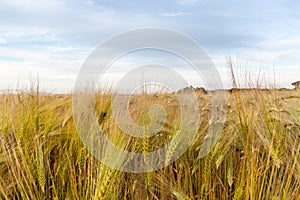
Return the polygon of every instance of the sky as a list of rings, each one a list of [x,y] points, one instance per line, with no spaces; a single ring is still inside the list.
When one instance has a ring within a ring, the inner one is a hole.
[[[165,28],[177,31],[191,37],[201,45],[214,62],[221,76],[225,88],[231,87],[227,57],[231,56],[239,71],[249,73],[254,77],[260,74],[271,86],[292,88],[291,83],[300,79],[300,2],[292,0],[254,0],[250,1],[224,0],[153,0],[96,1],[54,0],[49,1],[27,0],[20,1],[10,0],[1,0],[0,5],[0,90],[13,89],[21,89],[33,81],[38,80],[41,86],[45,91],[62,93],[72,91],[80,68],[90,53],[100,44],[109,38],[120,33],[138,28],[151,27]],[[115,63],[116,67],[106,74],[107,80],[117,81],[124,73],[118,66],[128,69],[135,65],[135,61],[151,54],[135,54]],[[204,83],[188,67],[183,64],[179,66],[174,58],[173,66],[188,80],[191,85],[200,86]]]

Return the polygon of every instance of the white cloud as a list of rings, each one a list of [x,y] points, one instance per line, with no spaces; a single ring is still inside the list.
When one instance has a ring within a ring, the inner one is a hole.
[[[166,13],[162,13],[161,16],[171,17],[184,16],[188,15],[188,13],[184,12],[164,12]]]
[[[285,37],[283,36],[279,37],[279,36],[268,39],[261,42],[253,45],[253,47],[262,49],[271,50],[284,50],[299,49],[300,43],[300,39],[298,35],[289,34],[289,35]]]
[[[178,0],[178,3],[181,5],[193,5],[197,3],[198,2],[200,1],[198,0]]]
[[[4,42],[2,43],[22,42],[56,42],[61,41],[61,37],[59,36],[58,32],[49,28],[39,27],[35,27],[15,26],[2,26],[4,25],[0,26],[0,44],[2,40]]]
[[[25,11],[26,10],[31,10],[38,11],[35,9],[45,9],[43,10],[39,10],[42,11],[47,11],[47,9],[51,9],[59,7],[63,5],[63,1],[55,0],[48,1],[32,0],[21,0],[23,1],[15,0],[2,0],[0,4],[0,5],[14,8],[16,9]]]
[[[33,49],[5,47],[0,47],[0,54],[3,58],[0,58],[0,89],[16,88],[18,82],[21,87],[29,86],[28,85],[31,79],[31,77],[34,82],[39,77],[40,83],[47,89],[51,91],[64,92],[69,92],[72,90],[78,71],[82,64],[85,57],[83,53],[80,57],[75,57],[76,54],[64,55],[64,56],[59,54],[55,56],[53,53],[61,50],[59,46],[56,48],[54,47],[46,49],[44,48]],[[63,46],[62,50],[64,50]]]
[[[238,13],[234,11],[222,10],[207,10],[209,11],[204,11],[203,14],[207,14],[208,15],[221,17],[236,18],[258,18],[258,16],[254,15],[255,14],[251,15],[246,15],[243,13]]]
[[[7,43],[7,39],[3,37],[0,36],[0,44],[4,44]]]
[[[66,1],[56,0],[50,1],[28,0],[21,1],[13,0],[2,0],[0,4],[0,12],[2,16],[0,20],[0,66],[0,87],[5,87],[1,83],[10,81],[14,84],[20,77],[28,81],[28,73],[40,74],[40,81],[51,81],[51,88],[56,83],[58,87],[72,86],[72,82],[75,74],[92,48],[105,39],[120,32],[135,28],[146,26],[164,27],[180,31],[195,36],[196,41],[201,41],[208,50],[215,50],[210,55],[222,73],[227,71],[224,55],[235,55],[234,52],[239,52],[241,58],[259,65],[278,66],[283,84],[287,85],[293,79],[299,77],[299,69],[300,41],[297,26],[288,26],[293,20],[293,25],[297,24],[299,18],[295,17],[291,18],[286,14],[279,16],[279,21],[272,19],[271,11],[266,11],[268,16],[265,16],[265,5],[256,4],[248,9],[247,3],[227,4],[231,6],[229,11],[225,4],[217,1],[200,0],[176,0],[175,4],[162,2],[156,13],[151,10],[154,5],[147,6],[139,2],[134,2],[126,7],[127,4],[88,0],[84,2],[78,1]],[[269,10],[281,10],[274,3]],[[281,23],[290,28],[284,29]],[[127,66],[119,65],[120,69]],[[188,19],[184,17],[178,17],[189,15]],[[198,81],[194,78],[189,79],[193,81]],[[176,16],[181,23],[175,20]],[[256,13],[260,18],[256,18]],[[113,72],[118,72],[119,68]]]

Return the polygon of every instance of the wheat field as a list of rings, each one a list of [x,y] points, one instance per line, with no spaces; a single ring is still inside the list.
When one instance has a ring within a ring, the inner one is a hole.
[[[103,165],[88,152],[78,136],[72,113],[72,95],[41,94],[38,90],[38,86],[32,86],[29,92],[19,92],[15,94],[3,93],[0,97],[0,199],[7,199],[273,199],[300,199],[300,92],[296,90],[281,90],[275,89],[265,90],[257,89],[224,91],[226,95],[226,120],[221,136],[212,150],[207,156],[200,158],[199,152],[205,133],[210,125],[211,108],[210,93],[206,94],[199,92],[197,96],[201,115],[198,132],[194,142],[180,158],[170,165],[157,171],[137,174],[122,172]],[[174,94],[144,94],[133,96],[129,104],[132,117],[137,124],[147,125],[148,116],[146,111],[152,103],[159,103],[167,109],[168,117],[163,129],[156,135],[147,139],[133,139],[125,135],[114,122],[111,111],[112,94],[99,94],[95,95],[98,120],[106,135],[115,143],[130,144],[129,150],[139,152],[149,152],[161,147],[175,137],[178,127],[180,111]]]

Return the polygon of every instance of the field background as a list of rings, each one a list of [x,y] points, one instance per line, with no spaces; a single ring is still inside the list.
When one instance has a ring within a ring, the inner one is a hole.
[[[210,154],[202,159],[198,157],[205,132],[210,124],[211,109],[210,94],[197,93],[201,118],[199,130],[195,141],[185,154],[171,165],[155,172],[140,174],[124,173],[107,167],[92,157],[82,143],[77,133],[72,114],[72,95],[44,95],[39,93],[38,86],[32,86],[29,92],[20,92],[16,94],[4,94],[0,96],[0,198],[5,199],[275,199],[300,199],[300,91],[292,90],[265,90],[255,89],[226,92],[226,120],[222,135]],[[130,104],[130,111],[135,122],[147,127],[148,121],[147,109],[154,103],[163,104],[169,115],[165,128],[158,134],[149,139],[137,140],[126,137],[118,128],[110,114],[112,94],[103,95],[97,94],[96,99],[96,108],[99,122],[108,136],[114,143],[125,146],[129,144],[132,151],[141,152],[151,151],[162,146],[172,138],[176,136],[179,124],[180,110],[174,94],[147,94],[132,96]]]

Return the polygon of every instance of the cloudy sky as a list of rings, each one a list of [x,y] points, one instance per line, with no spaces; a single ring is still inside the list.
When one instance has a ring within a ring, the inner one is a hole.
[[[1,0],[0,5],[0,89],[13,89],[28,84],[30,80],[36,80],[38,76],[40,83],[45,90],[59,92],[65,92],[72,91],[78,72],[84,61],[96,46],[107,39],[122,32],[138,28],[149,27],[157,27],[175,30],[187,35],[197,41],[206,51],[216,65],[223,79],[225,88],[230,86],[226,56],[232,56],[239,66],[240,71],[246,70],[254,74],[261,70],[268,81],[272,81],[275,75],[277,87],[290,87],[290,83],[300,79],[300,2],[289,0],[254,0],[250,1],[226,0],[156,0],[92,1],[68,1],[54,0],[50,1],[26,0],[21,1],[9,0]],[[182,72],[193,85],[202,84],[182,65],[178,70]],[[138,53],[135,57],[124,59],[123,63],[132,63],[139,56],[144,57]],[[116,74],[110,72],[110,78],[117,79],[117,70],[113,70]]]

